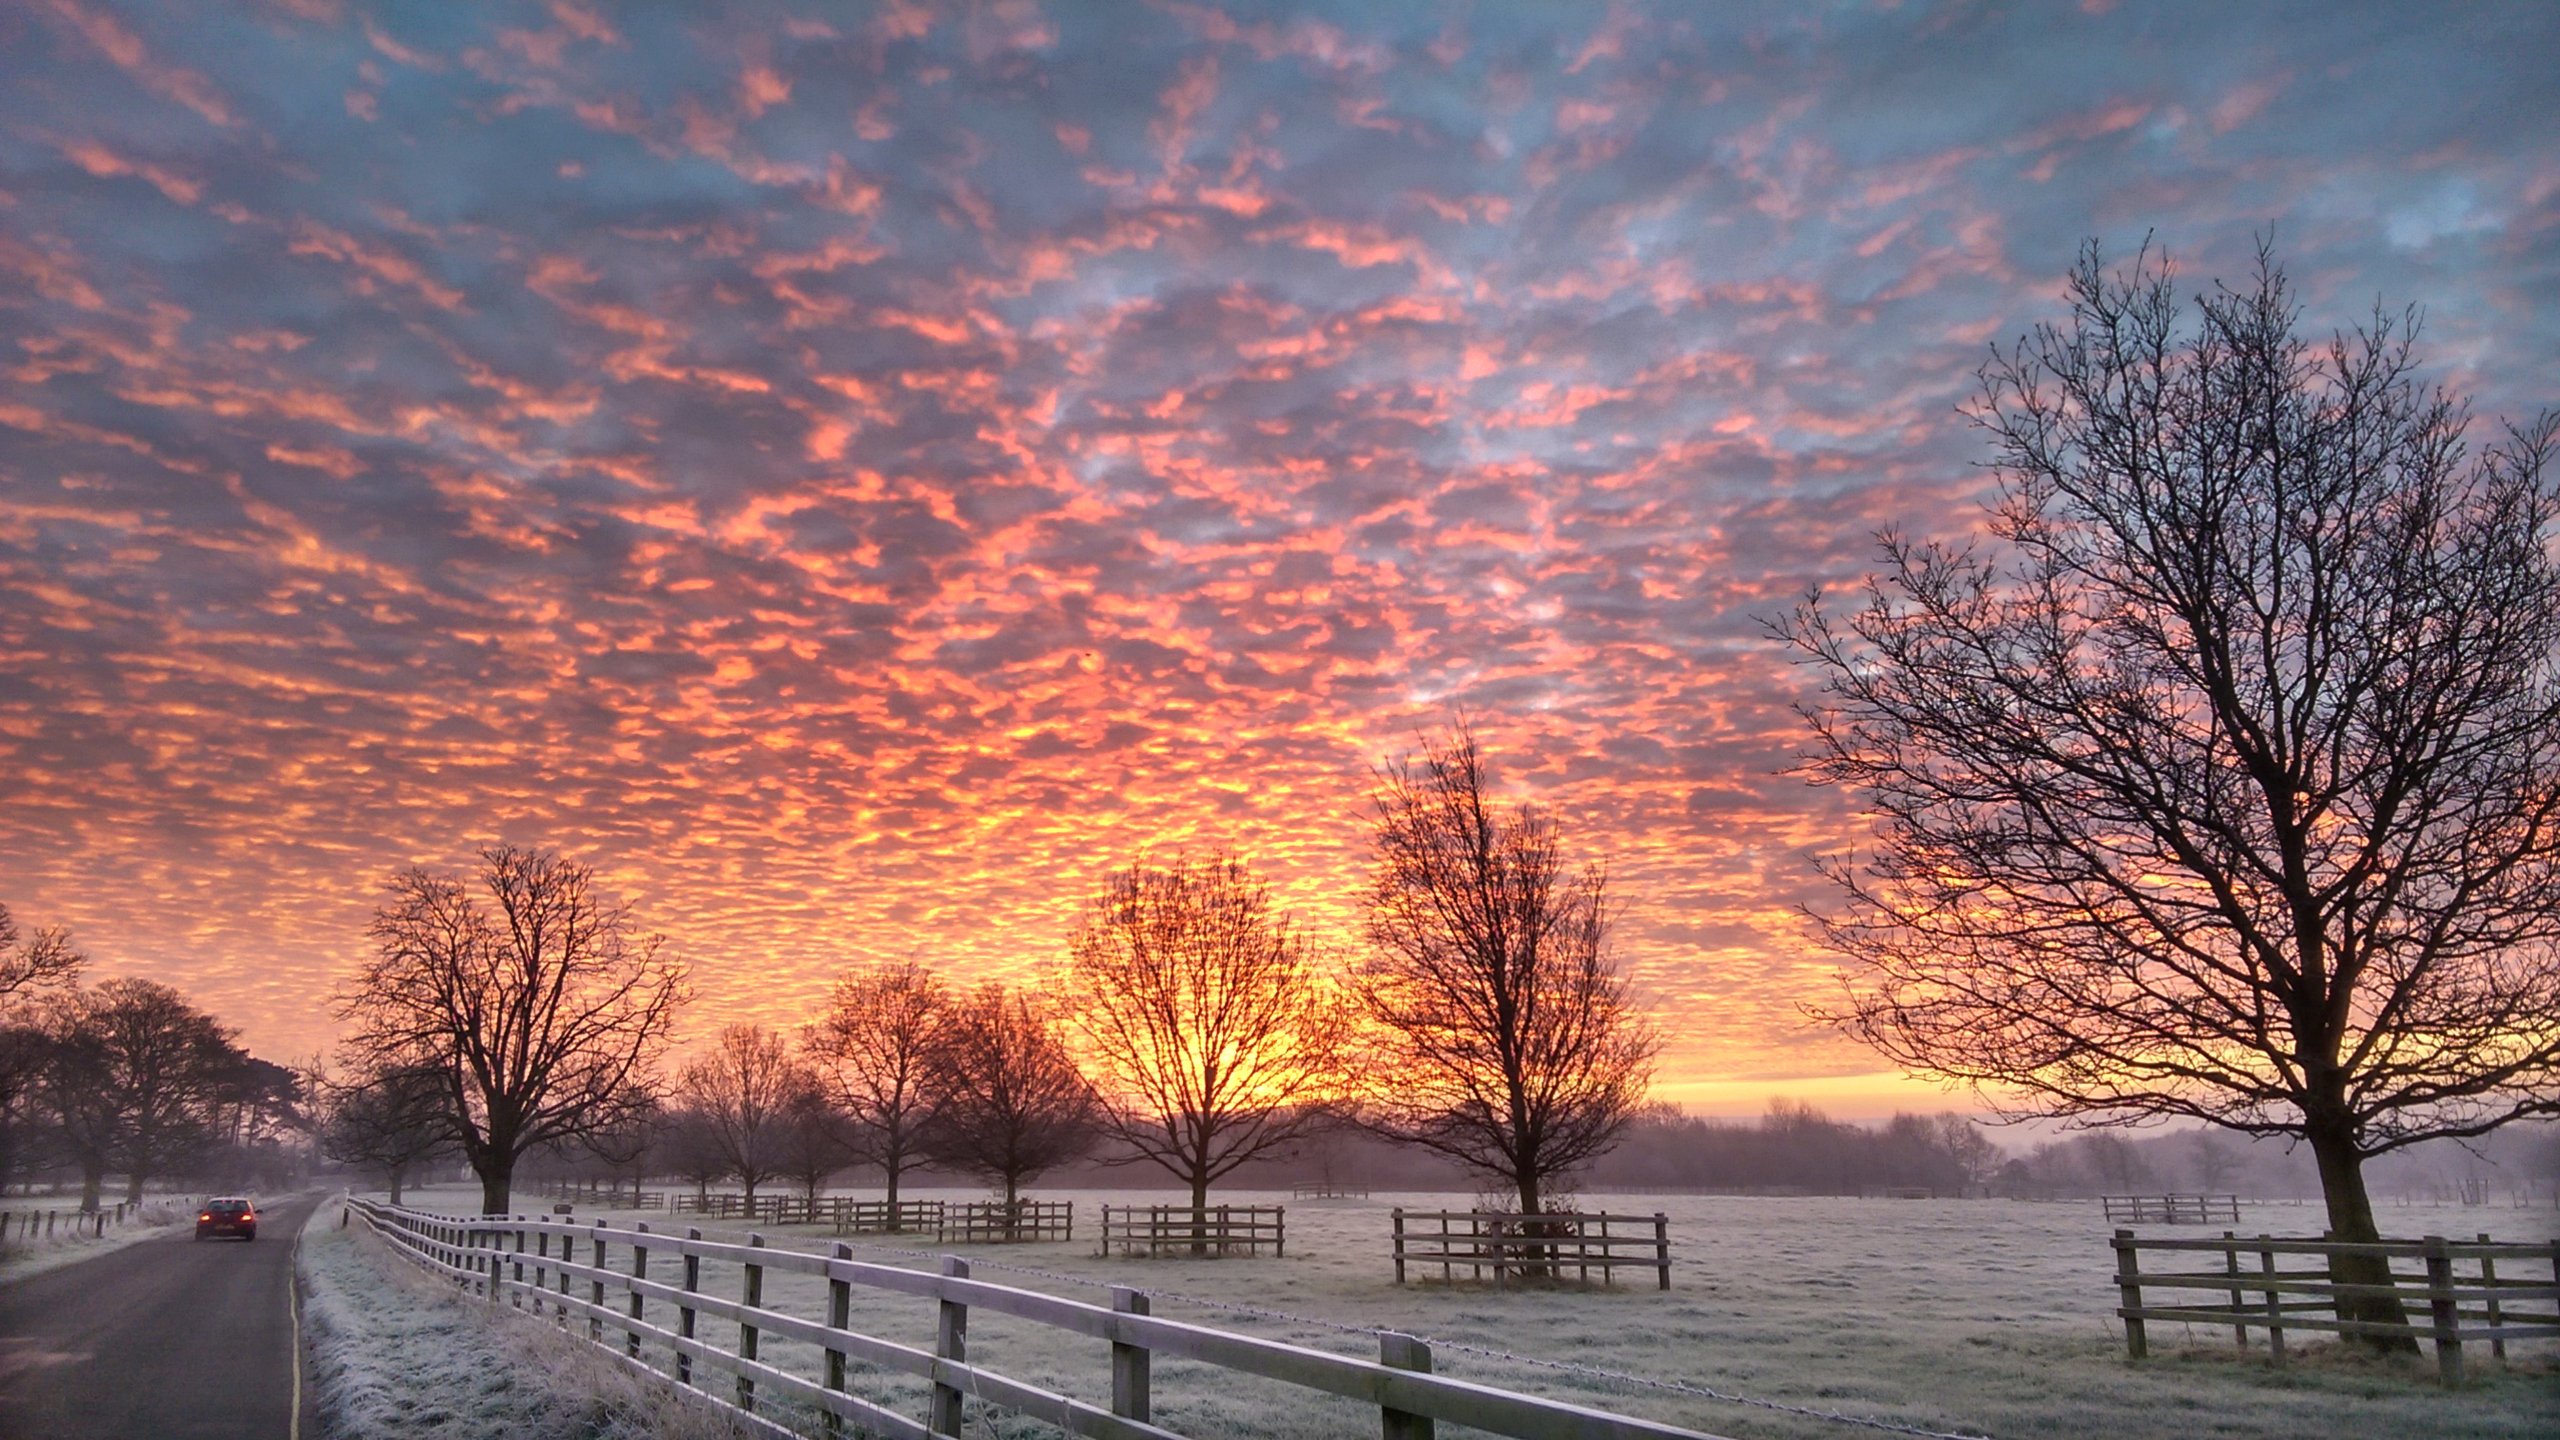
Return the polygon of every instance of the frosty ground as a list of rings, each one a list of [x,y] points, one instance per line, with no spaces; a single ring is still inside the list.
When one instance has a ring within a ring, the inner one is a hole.
[[[1878,1433],[1768,1404],[1997,1439],[2066,1435],[2432,1440],[2436,1437],[2547,1437],[2560,1427],[2560,1361],[2549,1344],[2521,1346],[2505,1371],[2478,1356],[2472,1385],[2450,1395],[2435,1387],[2433,1362],[2383,1363],[2295,1339],[2295,1365],[2272,1372],[2260,1348],[2236,1354],[2228,1331],[2152,1326],[2153,1359],[2129,1364],[2117,1320],[2107,1226],[2096,1203],[1592,1196],[1588,1207],[1671,1217],[1673,1289],[1655,1291],[1651,1275],[1613,1290],[1494,1291],[1487,1286],[1393,1285],[1388,1250],[1390,1208],[1464,1208],[1469,1197],[1413,1194],[1317,1202],[1237,1191],[1223,1201],[1289,1205],[1286,1259],[1097,1258],[1091,1241],[955,1247],[861,1236],[858,1258],[927,1267],[941,1252],[967,1255],[980,1278],[1100,1303],[1115,1282],[1151,1291],[1154,1313],[1374,1359],[1376,1328],[1431,1338],[1439,1372],[1751,1440]],[[1375,1433],[1374,1410],[1186,1362],[1159,1361],[1153,1378],[1157,1422],[1187,1434],[1278,1440]],[[971,1361],[1097,1403],[1108,1403],[1109,1365],[1101,1343],[979,1311],[971,1316]],[[2386,1210],[2384,1230],[2545,1241],[2560,1233],[2553,1210]],[[931,1346],[931,1305],[856,1287],[853,1327],[894,1341]],[[2316,1234],[2321,1212],[2305,1205],[2243,1206],[2240,1233]],[[766,1305],[822,1317],[822,1281],[769,1272]],[[1042,1198],[1075,1200],[1079,1236],[1088,1234],[1102,1203],[1169,1204],[1164,1192],[1056,1191]],[[581,1208],[578,1218],[702,1228],[707,1238],[743,1239],[745,1231],[676,1216]],[[852,1388],[921,1416],[920,1385],[873,1375]],[[413,1191],[410,1204],[455,1215],[476,1209],[476,1189]],[[821,1227],[765,1227],[771,1244],[824,1252],[835,1238]],[[815,1377],[816,1351],[766,1339],[766,1359]],[[736,1267],[705,1265],[704,1291],[735,1297],[742,1279]],[[971,1434],[1049,1433],[991,1415]],[[703,1338],[727,1347],[735,1333],[703,1316]],[[1591,1369],[1691,1388],[1667,1389],[1588,1373]],[[925,1190],[910,1198],[978,1199],[972,1192]],[[2157,1227],[2156,1234],[2214,1234],[2219,1227]]]

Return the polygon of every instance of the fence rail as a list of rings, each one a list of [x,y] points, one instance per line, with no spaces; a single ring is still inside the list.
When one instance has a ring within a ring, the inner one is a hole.
[[[2239,1223],[2239,1202],[2237,1195],[2162,1194],[2158,1195],[2101,1195],[2105,1218],[2109,1224],[2207,1224],[2219,1222]]]
[[[1216,1205],[1197,1210],[1189,1206],[1115,1206],[1102,1205],[1099,1255],[1121,1254],[1253,1254],[1266,1247],[1276,1256],[1285,1257],[1285,1207]]]
[[[1396,1284],[1406,1284],[1409,1266],[1419,1271],[1438,1266],[1443,1282],[1452,1282],[1463,1268],[1473,1280],[1489,1272],[1497,1289],[1511,1279],[1554,1282],[1570,1273],[1585,1286],[1596,1271],[1603,1283],[1613,1283],[1615,1269],[1654,1269],[1660,1289],[1670,1289],[1670,1257],[1667,1216],[1569,1212],[1530,1215],[1475,1211],[1411,1211],[1398,1207],[1392,1211],[1392,1249]]]
[[[2418,1241],[2346,1242],[2269,1237],[2238,1238],[2228,1231],[2219,1239],[2142,1239],[2120,1227],[2112,1239],[2128,1353],[2137,1360],[2147,1354],[2147,1321],[2179,1322],[2231,1327],[2237,1344],[2245,1349],[2251,1327],[2265,1332],[2272,1364],[2284,1364],[2288,1331],[2319,1331],[2348,1336],[2423,1339],[2433,1346],[2444,1385],[2458,1385],[2464,1376],[2464,1346],[2485,1341],[2503,1362],[2509,1340],[2560,1338],[2560,1241],[2538,1244],[2456,1241],[2433,1235]],[[2333,1279],[2330,1261],[2348,1256],[2420,1264],[2418,1274],[2392,1272],[2389,1284],[2343,1282]],[[2337,1313],[2339,1299],[2396,1295],[2412,1317],[2407,1323],[2346,1319]],[[2143,1270],[2143,1252],[2200,1256],[2210,1268],[2197,1271]],[[2144,1291],[2203,1292],[2193,1303],[2146,1301]]]
[[[648,1231],[525,1217],[450,1217],[354,1199],[348,1209],[409,1258],[478,1296],[532,1310],[631,1361],[665,1373],[727,1409],[754,1417],[775,1436],[788,1434],[770,1418],[779,1397],[824,1416],[829,1434],[856,1431],[904,1440],[962,1435],[971,1403],[992,1404],[1097,1440],[1184,1440],[1152,1420],[1151,1360],[1161,1354],[1375,1405],[1388,1440],[1428,1440],[1438,1420],[1521,1440],[1717,1440],[1702,1432],[1432,1374],[1429,1346],[1413,1336],[1382,1334],[1380,1360],[1370,1361],[1151,1315],[1147,1293],[1116,1286],[1107,1307],[972,1279],[966,1259],[945,1255],[936,1274],[858,1261],[840,1241],[831,1256],[769,1248],[755,1235],[744,1245]],[[976,1308],[1072,1332],[1109,1344],[1112,1401],[1107,1409],[1017,1380],[967,1360],[968,1318]],[[931,1351],[848,1329],[849,1294],[857,1284],[936,1304],[938,1324]],[[856,1370],[913,1375],[932,1386],[923,1421],[845,1390]],[[770,1269],[827,1281],[830,1317],[823,1323],[763,1305],[763,1280]],[[815,1381],[762,1361],[756,1352],[764,1336],[808,1343],[821,1351],[823,1377]],[[703,1261],[737,1264],[745,1277],[736,1301],[699,1288]],[[694,1332],[703,1313],[737,1323],[741,1336],[734,1352],[706,1344]],[[677,1262],[678,1284],[651,1278],[651,1260]],[[725,1396],[706,1387],[703,1370],[725,1371],[731,1388]],[[677,1320],[674,1330],[648,1317],[652,1305]]]

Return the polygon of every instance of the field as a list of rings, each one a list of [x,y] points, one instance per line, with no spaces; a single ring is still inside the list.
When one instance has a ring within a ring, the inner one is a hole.
[[[1416,1194],[1314,1202],[1239,1190],[1220,1199],[1290,1206],[1286,1259],[1097,1259],[1090,1241],[964,1248],[863,1237],[859,1258],[925,1264],[945,1248],[970,1257],[979,1278],[1100,1302],[1109,1283],[1151,1291],[1154,1313],[1374,1358],[1373,1329],[1397,1329],[1433,1340],[1439,1372],[1748,1439],[1881,1433],[1796,1412],[1820,1411],[1939,1433],[1980,1436],[2283,1437],[2364,1440],[2550,1436],[2560,1424],[2560,1359],[2549,1344],[2521,1347],[2504,1373],[2479,1356],[2471,1386],[2451,1395],[2436,1388],[2432,1363],[2382,1363],[2315,1345],[2282,1373],[2234,1349],[2230,1334],[2153,1326],[2151,1361],[2129,1364],[2116,1320],[2106,1226],[2095,1202],[2050,1202],[1593,1196],[1586,1208],[1669,1215],[1676,1268],[1667,1294],[1643,1282],[1608,1291],[1497,1291],[1478,1285],[1394,1287],[1386,1252],[1390,1207],[1462,1208],[1466,1197]],[[1157,1421],[1185,1433],[1278,1440],[1375,1433],[1375,1412],[1309,1393],[1170,1360],[1155,1367]],[[1108,1362],[1099,1343],[980,1312],[971,1316],[971,1360],[1097,1403],[1108,1401]],[[2560,1232],[2553,1210],[2387,1209],[2384,1230],[2542,1241]],[[857,1287],[853,1326],[902,1343],[931,1346],[932,1306]],[[2316,1234],[2316,1207],[2244,1206],[2241,1233]],[[765,1303],[816,1318],[824,1314],[820,1281],[769,1274]],[[1040,1198],[1075,1200],[1080,1237],[1102,1203],[1171,1203],[1163,1192],[1050,1191]],[[920,1415],[920,1386],[877,1378],[853,1387]],[[476,1190],[414,1191],[409,1203],[450,1214],[476,1209]],[[834,1238],[822,1230],[783,1226],[765,1231],[773,1245],[824,1251]],[[815,1350],[767,1342],[766,1358],[814,1376]],[[705,1266],[704,1290],[736,1297],[741,1278],[734,1267]],[[581,1210],[579,1218],[689,1225],[699,1218]],[[704,1316],[702,1335],[724,1345],[733,1337]],[[977,1199],[976,1193],[925,1190],[913,1198]],[[703,1225],[709,1238],[739,1238],[742,1232]],[[1592,1369],[1683,1388],[1605,1378]]]

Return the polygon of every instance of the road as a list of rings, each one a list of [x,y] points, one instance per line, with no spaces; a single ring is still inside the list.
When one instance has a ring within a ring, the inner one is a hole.
[[[293,1241],[318,1199],[305,1195],[262,1209],[258,1241],[195,1240],[185,1230],[0,1286],[0,1440],[287,1440],[297,1433],[295,1406],[297,1348],[291,1311]],[[306,1386],[298,1433],[316,1435]]]

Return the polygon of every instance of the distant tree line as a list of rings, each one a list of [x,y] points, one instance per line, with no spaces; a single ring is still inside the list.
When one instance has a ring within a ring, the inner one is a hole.
[[[76,1176],[83,1210],[98,1208],[111,1175],[123,1178],[125,1199],[139,1200],[151,1182],[184,1178],[231,1184],[282,1185],[301,1165],[297,1137],[308,1125],[303,1087],[294,1071],[241,1050],[228,1030],[170,986],[132,977],[82,984],[86,959],[59,927],[23,932],[5,905],[0,905],[0,1189],[42,1176]]]
[[[545,851],[493,847],[469,878],[404,871],[372,924],[375,953],[340,997],[352,1032],[326,1085],[329,1154],[400,1184],[421,1165],[459,1157],[479,1179],[486,1211],[507,1209],[520,1163],[592,1166],[758,1190],[788,1182],[814,1194],[837,1170],[876,1165],[892,1198],[916,1166],[977,1178],[1010,1201],[1041,1176],[1083,1161],[1159,1168],[1204,1208],[1220,1180],[1346,1129],[1431,1151],[1528,1210],[1617,1143],[1639,1111],[1660,1037],[1633,1002],[1611,946],[1606,869],[1571,863],[1553,820],[1533,805],[1501,806],[1473,734],[1465,726],[1378,771],[1374,823],[1377,864],[1364,900],[1366,953],[1345,959],[1310,939],[1238,857],[1221,854],[1135,862],[1107,878],[1059,961],[1031,985],[955,984],[913,958],[844,975],[824,1010],[795,1032],[734,1025],[670,1074],[663,1065],[687,986],[683,967],[598,890],[590,870]]]

